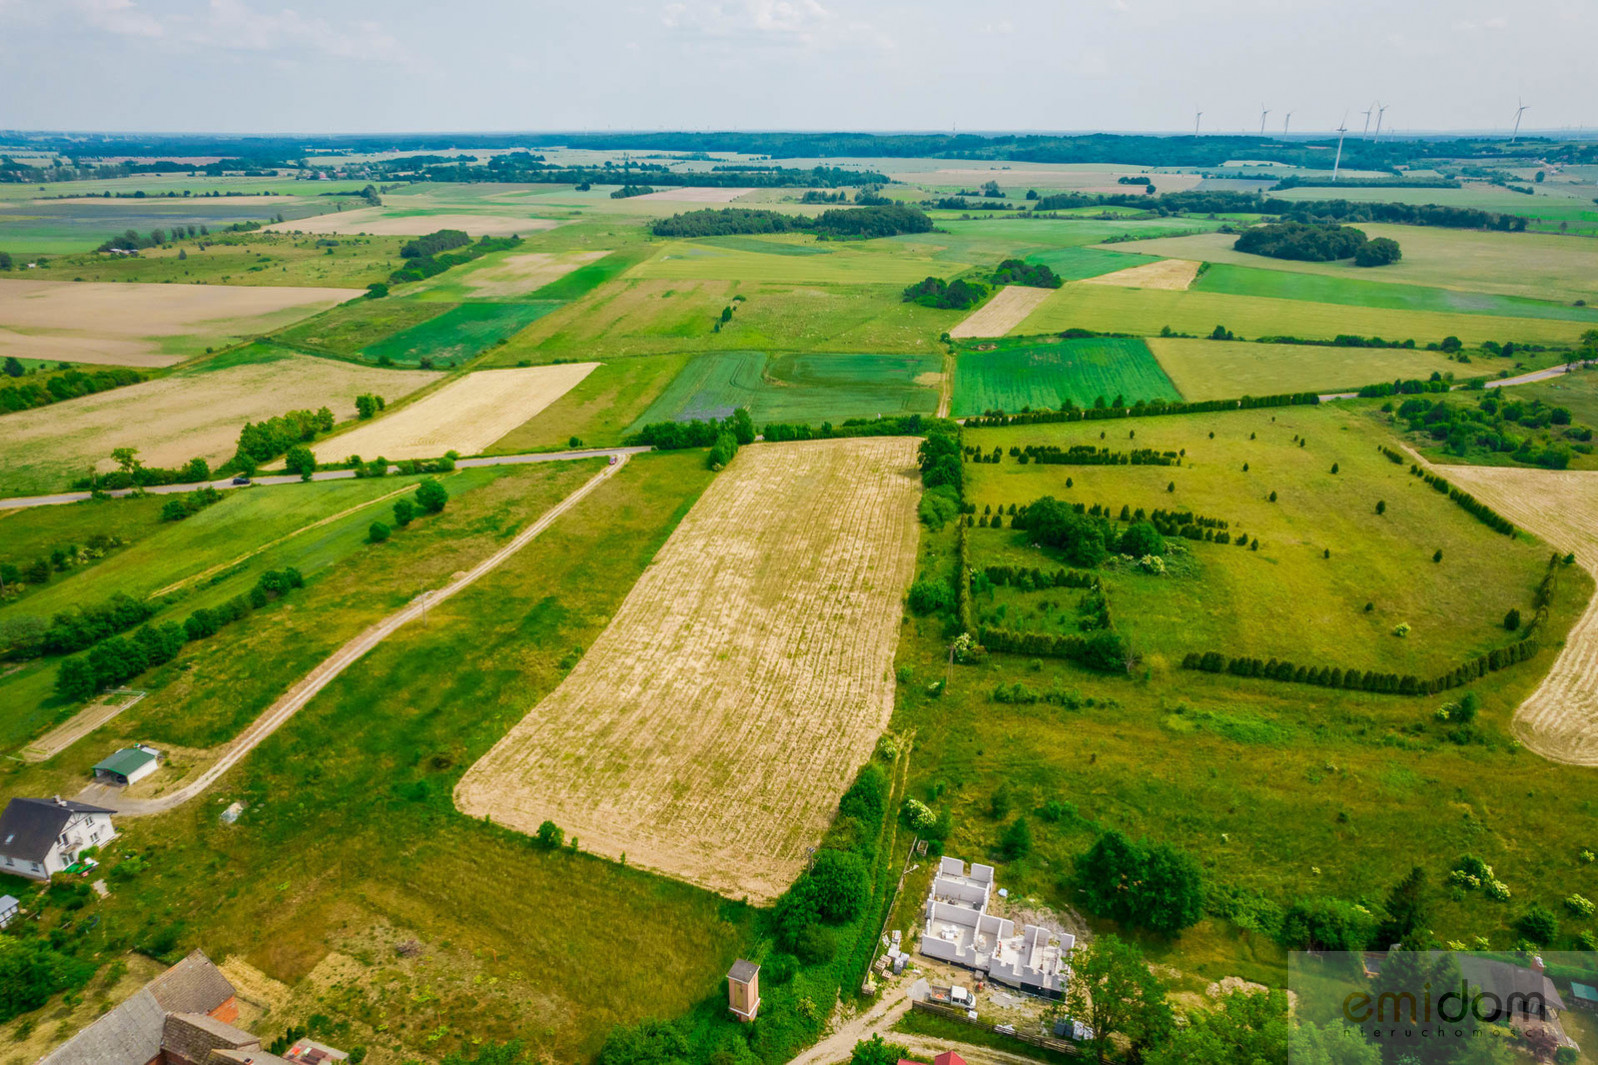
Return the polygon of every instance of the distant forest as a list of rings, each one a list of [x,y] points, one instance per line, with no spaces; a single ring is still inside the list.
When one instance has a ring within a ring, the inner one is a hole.
[[[33,152],[51,152],[66,160],[92,160],[109,156],[224,157],[229,170],[295,166],[308,155],[328,153],[434,152],[464,147],[488,150],[569,148],[646,152],[680,152],[702,157],[709,152],[735,152],[773,158],[890,158],[929,157],[1059,163],[1118,163],[1148,166],[1218,167],[1239,158],[1325,169],[1338,144],[1335,136],[1283,139],[1267,136],[1109,134],[1027,135],[716,132],[462,134],[259,137],[28,133],[0,130],[0,139]],[[1443,159],[1504,160],[1531,156],[1557,163],[1598,163],[1598,142],[1524,137],[1511,146],[1501,138],[1440,136],[1425,138],[1346,139],[1341,162],[1346,169],[1386,170]],[[15,175],[35,167],[0,161],[0,180],[26,180]],[[767,179],[769,172],[747,171],[745,177]],[[778,184],[767,180],[749,180],[746,184]],[[699,181],[701,185],[738,182]]]
[[[865,239],[931,231],[933,226],[929,217],[919,209],[898,205],[827,210],[814,217],[787,214],[766,210],[738,208],[705,209],[677,214],[654,223],[650,231],[657,236],[689,238],[741,234],[763,234],[799,231],[815,233],[818,239]]]

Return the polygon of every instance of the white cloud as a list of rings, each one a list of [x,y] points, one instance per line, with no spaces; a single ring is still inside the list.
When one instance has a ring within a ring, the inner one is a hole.
[[[166,28],[157,17],[139,9],[134,0],[76,0],[70,6],[80,15],[84,23],[97,30],[119,36],[147,38],[157,38],[165,36]]]
[[[1010,20],[1006,19],[995,23],[987,23],[982,27],[981,32],[990,35],[1011,35],[1014,31],[1014,25]]]
[[[891,42],[868,23],[842,20],[819,0],[674,0],[661,8],[661,21],[663,26],[682,35],[720,41],[732,40],[790,46],[836,46],[864,44],[879,47],[891,47]]]

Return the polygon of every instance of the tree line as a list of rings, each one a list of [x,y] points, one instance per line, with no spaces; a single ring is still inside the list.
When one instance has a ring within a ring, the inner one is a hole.
[[[1041,410],[1017,413],[991,411],[966,420],[965,425],[974,428],[989,428],[1019,425],[1062,423],[1135,417],[1173,415],[1232,410],[1243,410],[1296,405],[1315,405],[1319,403],[1319,394],[1308,392],[1257,397],[1190,402],[1157,399],[1149,401],[1139,400],[1131,406],[1077,407],[1068,399],[1060,410]]]
[[[655,236],[688,238],[723,235],[795,232],[812,232],[820,239],[843,240],[876,238],[911,233],[931,232],[933,225],[928,215],[916,208],[897,204],[829,209],[814,217],[747,208],[712,208],[680,213],[653,223],[650,230]]]
[[[748,409],[739,407],[727,418],[716,420],[667,421],[648,424],[626,437],[624,442],[629,446],[650,446],[662,451],[704,447],[715,448],[723,435],[729,435],[735,445],[749,444],[755,440],[755,428]]]
[[[920,436],[930,431],[951,432],[958,428],[956,422],[918,414],[876,418],[848,418],[838,426],[826,420],[819,426],[789,423],[768,423],[761,432],[765,440],[772,442],[853,437],[888,436]]]
[[[986,300],[991,290],[981,282],[957,278],[951,282],[929,275],[922,281],[909,285],[901,293],[901,302],[912,302],[925,307],[941,309],[966,310]]]
[[[0,387],[0,411],[9,412],[27,410],[86,395],[102,392],[147,380],[146,376],[132,369],[113,367],[86,371],[66,367],[42,380],[26,380]],[[14,356],[4,360],[4,375],[19,379],[25,373],[21,364]]]
[[[418,249],[407,257],[405,264],[391,273],[389,281],[395,284],[420,280],[440,274],[449,269],[493,252],[513,250],[522,243],[520,236],[500,237],[483,236],[475,244],[466,242],[467,234],[454,230],[442,230],[403,246]],[[425,250],[433,245],[425,243],[443,237],[446,247],[435,251]],[[376,289],[369,286],[369,294],[377,298],[386,295],[386,285]]]
[[[235,596],[217,607],[195,609],[181,625],[176,622],[143,626],[130,637],[115,635],[92,644],[87,654],[65,659],[58,669],[55,684],[57,695],[78,702],[104,689],[124,683],[150,668],[172,660],[187,643],[208,637],[290,591],[303,586],[303,578],[296,568],[264,572],[248,593]],[[138,604],[147,618],[154,609],[146,604]]]
[[[1254,226],[1245,230],[1234,243],[1234,249],[1242,252],[1288,260],[1323,262],[1352,258],[1360,265],[1379,265],[1374,262],[1367,263],[1356,258],[1369,242],[1365,234],[1358,229],[1334,223],[1307,223],[1295,221],[1283,221]],[[1396,249],[1396,243],[1388,241]]]

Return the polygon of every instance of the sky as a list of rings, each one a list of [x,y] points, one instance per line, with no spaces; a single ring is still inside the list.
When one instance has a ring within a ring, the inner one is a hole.
[[[275,0],[0,0],[0,129],[274,133],[656,129],[995,130],[1191,131],[1198,110],[1206,132],[1236,132],[1280,129],[1289,111],[1294,132],[1362,127],[1373,100],[1388,105],[1385,127],[1400,130],[1507,129],[1522,98],[1527,128],[1551,130],[1598,125],[1598,3],[1593,0],[725,0],[305,0],[290,6]]]

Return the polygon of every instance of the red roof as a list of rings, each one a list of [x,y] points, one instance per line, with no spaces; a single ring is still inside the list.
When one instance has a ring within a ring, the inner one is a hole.
[[[947,1051],[934,1057],[934,1065],[966,1065],[965,1061],[957,1054],[951,1051]]]

